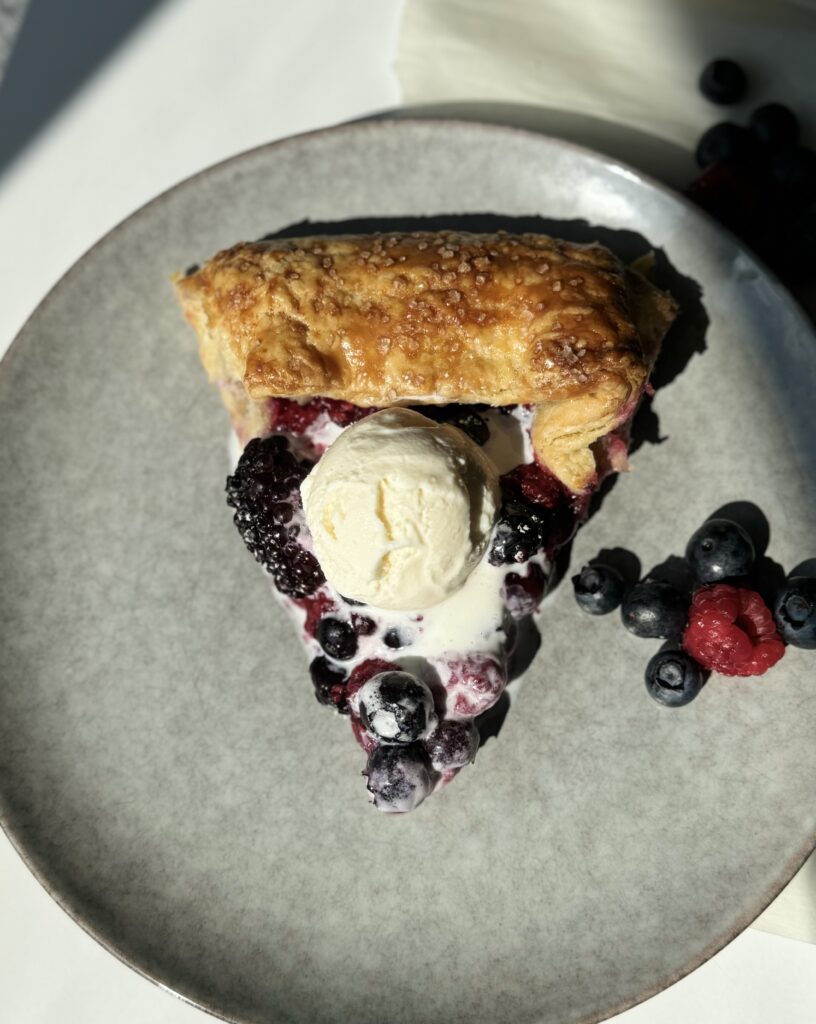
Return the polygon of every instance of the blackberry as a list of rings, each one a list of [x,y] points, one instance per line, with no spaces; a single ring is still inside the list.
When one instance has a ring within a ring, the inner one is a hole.
[[[226,479],[227,504],[235,510],[233,520],[247,548],[271,575],[278,590],[294,598],[301,598],[312,594],[326,580],[316,558],[295,540],[301,530],[293,516],[300,505],[299,486],[310,470],[311,464],[294,456],[285,438],[275,435],[263,439],[255,438],[248,443],[233,474]]]
[[[541,548],[544,537],[545,516],[525,501],[511,499],[502,506],[497,520],[494,534],[488,557],[489,563],[496,566],[521,563],[530,559]]]

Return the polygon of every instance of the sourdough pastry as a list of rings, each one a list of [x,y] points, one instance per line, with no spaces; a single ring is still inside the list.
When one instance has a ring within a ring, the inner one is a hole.
[[[196,272],[176,279],[175,286],[186,316],[197,331],[203,365],[218,384],[240,434],[247,438],[260,432],[265,401],[271,397],[303,399],[319,396],[344,400],[363,407],[409,404],[485,403],[492,406],[535,405],[532,441],[539,460],[575,494],[586,490],[595,480],[595,457],[590,446],[629,418],[642,394],[662,337],[674,315],[674,303],[599,244],[577,245],[545,236],[443,232],[273,240],[239,244],[220,253]]]

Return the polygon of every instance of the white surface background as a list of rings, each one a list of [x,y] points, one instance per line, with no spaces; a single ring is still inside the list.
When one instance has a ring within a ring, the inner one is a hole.
[[[297,0],[167,0],[109,60],[0,179],[0,353],[53,283],[101,234],[158,192],[216,160],[272,139],[356,117],[397,104],[401,95],[393,69],[402,3],[398,0]],[[4,837],[0,835],[0,1022],[15,1024],[144,1024],[203,1024],[211,1018],[151,984],[108,954],[71,921],[34,880]],[[812,1024],[816,1019],[816,945],[750,929],[700,969],[664,993],[614,1019],[621,1024],[767,1024]],[[814,862],[763,917],[764,926],[799,935],[813,934]],[[650,44],[642,36],[631,42],[638,51]]]

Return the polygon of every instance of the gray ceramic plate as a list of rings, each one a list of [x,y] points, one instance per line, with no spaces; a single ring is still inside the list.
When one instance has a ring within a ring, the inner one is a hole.
[[[167,275],[227,244],[299,221],[481,212],[550,217],[576,238],[600,233],[628,256],[652,246],[665,250],[678,275],[686,313],[673,343],[679,352],[653,405],[663,443],[645,444],[575,545],[575,563],[604,547],[625,545],[649,567],[680,551],[688,534],[717,506],[739,499],[756,504],[772,523],[769,555],[788,569],[808,552],[816,524],[811,413],[815,369],[812,333],[785,293],[733,240],[678,199],[624,167],[551,138],[474,123],[388,122],[356,125],[280,142],[219,165],[160,197],[106,237],[54,288],[11,349],[0,372],[2,640],[0,706],[0,787],[4,825],[33,870],[71,915],[119,956],[167,987],[231,1020],[287,1022],[568,1022],[597,1020],[669,984],[727,942],[772,899],[812,848],[816,831],[816,701],[812,655],[793,650],[767,678],[712,682],[693,705],[673,713],[656,706],[643,691],[643,666],[656,645],[629,637],[614,619],[583,619],[564,586],[547,602],[542,649],[500,733],[455,784],[408,817],[379,817],[364,801],[361,755],[344,723],[315,705],[299,645],[230,524],[223,501],[227,423],[172,299]]]

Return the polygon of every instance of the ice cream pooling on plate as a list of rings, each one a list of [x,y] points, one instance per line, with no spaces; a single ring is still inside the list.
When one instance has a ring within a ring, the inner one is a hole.
[[[385,609],[416,610],[435,605],[459,589],[484,554],[500,500],[497,470],[476,444],[456,427],[437,423],[412,410],[397,408],[381,411],[347,428],[325,453],[301,486],[305,515],[317,556],[327,578],[342,595]]]

